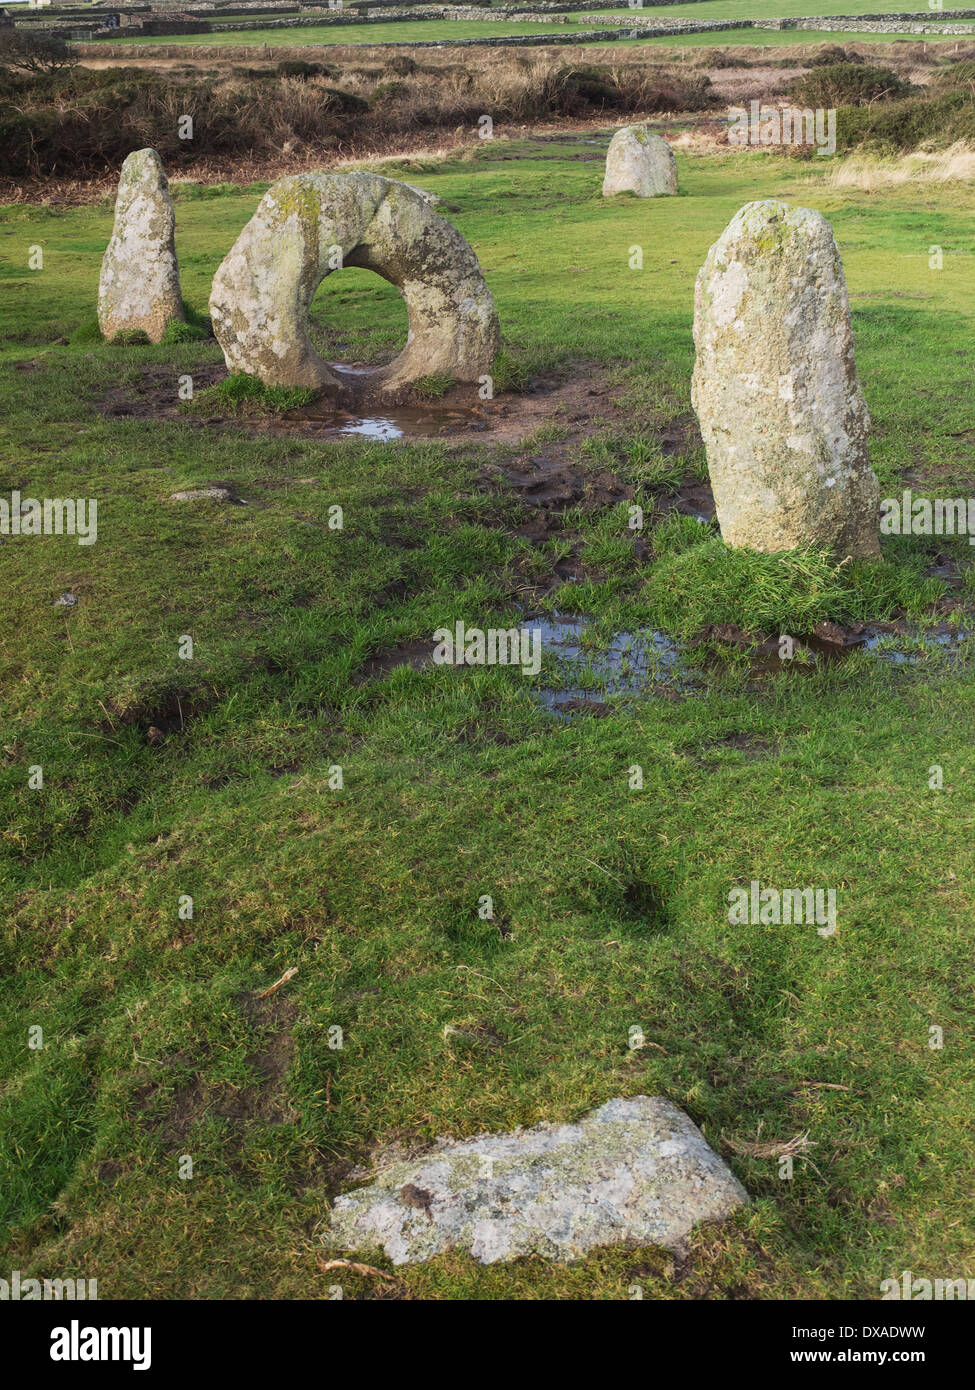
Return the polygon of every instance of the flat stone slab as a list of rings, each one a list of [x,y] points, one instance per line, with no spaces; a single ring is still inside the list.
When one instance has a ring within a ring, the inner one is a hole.
[[[463,1141],[439,1140],[425,1156],[391,1164],[372,1184],[336,1198],[324,1240],[332,1250],[365,1251],[381,1247],[394,1264],[418,1263],[449,1249],[465,1250],[484,1265],[533,1254],[561,1263],[578,1259],[596,1247],[625,1244],[680,1248],[697,1222],[723,1220],[748,1201],[747,1192],[688,1117],[664,1097],[615,1098],[573,1124],[548,1124],[496,1134],[481,1134]]]

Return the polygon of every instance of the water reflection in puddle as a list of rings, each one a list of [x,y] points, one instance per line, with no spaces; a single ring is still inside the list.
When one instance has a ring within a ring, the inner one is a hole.
[[[392,417],[353,417],[336,428],[336,432],[340,438],[353,436],[379,440],[388,440],[402,438],[407,431]]]
[[[617,704],[626,703],[625,697],[667,693],[701,694],[706,686],[702,675],[683,664],[679,643],[663,631],[649,629],[615,633],[605,643],[585,642],[585,635],[593,623],[586,616],[558,614],[524,620],[527,631],[539,631],[543,650],[564,664],[565,686],[536,688],[535,699],[553,714],[567,721],[579,714],[608,715],[613,709],[604,700],[615,696]],[[942,627],[933,630],[881,631],[868,627],[841,646],[810,637],[796,639],[796,659],[787,662],[767,653],[745,652],[750,657],[749,676],[756,680],[786,670],[811,672],[859,651],[893,665],[916,665],[936,651],[956,651],[972,635],[967,629]]]
[[[354,389],[347,409],[319,400],[285,411],[267,422],[268,431],[276,433],[293,432],[296,425],[322,439],[355,439],[384,442],[408,438],[445,438],[464,433],[486,431],[489,427],[483,411],[477,407],[452,404],[438,400],[425,404],[382,407],[373,406],[374,413],[365,413],[370,407],[367,393],[356,383],[379,373],[382,368],[330,362],[329,366]]]
[[[586,644],[583,639],[592,621],[583,616],[554,614],[551,618],[537,618],[526,621],[525,628],[539,632],[543,650],[566,664],[569,683],[560,688],[542,687],[535,691],[536,698],[551,712],[566,720],[578,713],[607,714],[610,708],[603,703],[603,697],[645,694],[662,687],[688,694],[694,687],[689,675],[682,667],[679,649],[675,641],[663,631],[615,632],[606,644]],[[584,683],[571,683],[572,667],[588,678]]]
[[[949,630],[935,630],[913,634],[913,650],[901,650],[892,644],[896,639],[896,635],[872,632],[863,640],[863,649],[871,651],[878,659],[894,664],[918,664],[927,652],[934,648],[954,649],[971,636],[967,629],[958,628]]]
[[[451,408],[433,411],[428,407],[402,407],[364,416],[339,409],[327,409],[318,404],[289,410],[269,421],[267,427],[273,433],[293,432],[297,425],[321,439],[360,439],[384,442],[406,438],[445,438],[468,432],[484,432],[488,427],[487,423],[473,410]]]

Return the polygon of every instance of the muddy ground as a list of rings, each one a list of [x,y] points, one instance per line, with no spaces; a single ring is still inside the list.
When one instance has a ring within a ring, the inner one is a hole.
[[[410,403],[369,415],[355,415],[317,402],[277,414],[222,414],[209,405],[190,410],[176,399],[171,371],[159,366],[145,366],[138,384],[113,388],[98,404],[106,418],[182,419],[196,429],[244,428],[256,437],[272,435],[333,442],[344,439],[438,439],[451,449],[476,447],[483,456],[477,481],[483,489],[515,497],[520,505],[512,533],[539,547],[556,538],[566,546],[540,573],[529,563],[513,576],[526,617],[538,612],[538,603],[565,584],[599,577],[583,563],[583,540],[567,520],[569,512],[592,512],[634,500],[635,488],[619,473],[585,460],[583,445],[599,433],[633,431],[633,421],[606,369],[576,362],[564,376],[535,378],[522,392],[508,392],[488,401],[478,400],[475,386],[459,386],[440,400]],[[860,649],[872,651],[885,636],[909,648],[916,634],[906,622],[871,622],[842,626],[827,621],[808,634],[796,634],[806,661],[787,661],[790,670],[841,659]],[[700,639],[710,647],[747,656],[751,681],[758,683],[786,667],[776,634],[756,633],[725,625],[710,628]],[[654,490],[654,510],[661,515],[674,510],[711,526],[716,520],[710,483],[687,473],[678,485]],[[962,572],[954,557],[940,553],[933,555],[924,573],[943,579],[949,588],[935,610],[942,623],[924,636],[929,645],[951,646],[959,634],[945,620],[966,606],[960,596]],[[362,669],[360,680],[381,679],[401,665],[421,669],[431,661],[428,641],[381,654]],[[653,432],[664,457],[679,457],[700,444],[696,423],[689,415]],[[608,714],[611,707],[578,691],[541,691],[550,710],[564,717]],[[226,479],[214,481],[173,498],[199,505],[245,503]],[[195,383],[198,392],[226,378],[225,366],[215,365],[196,370]],[[692,694],[675,653],[667,653],[674,671],[668,694]],[[652,537],[633,532],[634,557],[641,563],[653,563]],[[881,649],[882,660],[910,660],[915,658]],[[557,651],[563,646],[557,632],[550,640]],[[578,622],[556,616],[554,624]],[[614,661],[612,647],[602,659]]]
[[[396,406],[374,405],[366,385],[353,409],[333,409],[323,400],[275,414],[263,412],[233,414],[206,400],[190,405],[179,400],[171,369],[161,365],[145,365],[137,384],[114,387],[97,403],[105,418],[182,419],[195,428],[243,425],[254,433],[333,441],[345,438],[403,439],[438,438],[455,445],[476,442],[497,445],[517,445],[546,428],[557,427],[561,438],[545,447],[548,458],[560,462],[577,453],[583,440],[613,424],[632,432],[633,414],[619,401],[620,388],[612,384],[609,371],[594,364],[570,364],[564,375],[534,378],[522,391],[505,392],[483,401],[475,384],[459,384],[435,401],[408,395]],[[662,452],[673,456],[699,440],[691,417],[668,430],[661,438]],[[197,367],[193,374],[195,396],[228,378],[224,364]],[[30,370],[33,364],[25,361],[21,369]]]

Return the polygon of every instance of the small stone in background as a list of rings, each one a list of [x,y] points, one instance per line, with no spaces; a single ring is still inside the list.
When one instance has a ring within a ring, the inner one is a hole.
[[[640,197],[672,196],[678,194],[678,180],[676,159],[669,144],[639,124],[623,128],[615,133],[608,149],[602,193],[605,198],[628,191]]]

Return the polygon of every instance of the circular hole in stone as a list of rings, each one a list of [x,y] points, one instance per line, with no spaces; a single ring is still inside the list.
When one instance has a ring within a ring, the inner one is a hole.
[[[312,300],[309,315],[309,335],[314,346],[325,361],[346,369],[379,368],[386,365],[405,348],[408,331],[408,317],[405,303],[399,291],[373,271],[350,267],[331,272],[323,281]]]

